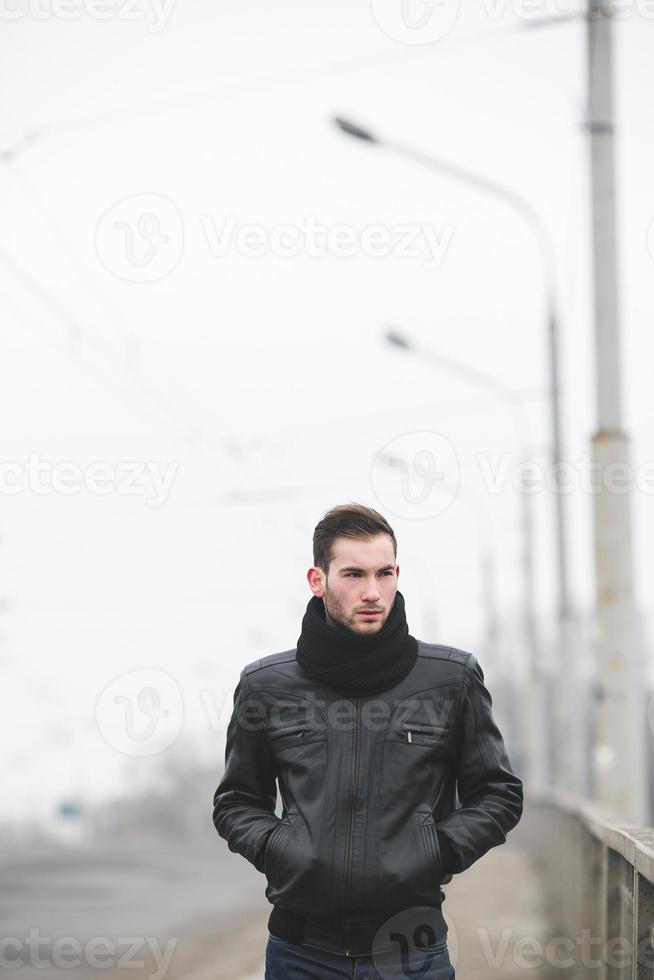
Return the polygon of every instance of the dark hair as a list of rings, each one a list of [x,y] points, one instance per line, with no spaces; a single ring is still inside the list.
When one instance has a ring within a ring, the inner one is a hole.
[[[369,538],[381,533],[389,535],[393,543],[395,554],[397,554],[397,542],[393,530],[385,518],[377,511],[364,505],[354,503],[338,505],[330,509],[316,526],[313,537],[313,551],[314,565],[327,571],[332,557],[332,546],[335,539],[342,537],[358,540]]]

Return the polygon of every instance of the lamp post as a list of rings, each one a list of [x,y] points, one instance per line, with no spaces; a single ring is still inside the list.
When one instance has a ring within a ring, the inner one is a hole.
[[[543,265],[546,313],[545,317],[550,359],[550,372],[552,443],[552,462],[557,471],[562,460],[561,405],[559,358],[559,319],[555,285],[554,254],[549,234],[540,217],[531,204],[516,193],[493,180],[407,145],[378,136],[369,130],[342,117],[335,117],[334,122],[341,131],[350,136],[393,152],[402,157],[413,161],[497,199],[510,208],[525,222],[536,239]],[[567,554],[567,524],[562,494],[556,494],[557,557],[558,577],[558,609],[561,617],[566,616],[571,610]]]
[[[543,267],[545,306],[545,323],[549,355],[549,385],[551,393],[551,460],[555,475],[560,472],[562,460],[562,423],[559,354],[559,320],[553,247],[547,228],[529,201],[496,181],[408,145],[381,136],[362,126],[337,115],[333,121],[342,132],[371,146],[377,146],[492,197],[511,209],[526,224],[536,241]],[[568,569],[567,524],[563,495],[560,489],[554,493],[556,538],[557,592],[556,671],[552,693],[548,701],[555,714],[555,743],[553,763],[554,782],[569,792],[578,792],[579,776],[569,747],[574,742],[571,725],[575,698],[574,683],[569,669],[574,660],[576,625],[573,621]]]

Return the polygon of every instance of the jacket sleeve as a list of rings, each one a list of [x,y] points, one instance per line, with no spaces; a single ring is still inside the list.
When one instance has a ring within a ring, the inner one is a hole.
[[[243,670],[234,693],[234,709],[227,729],[224,773],[215,793],[213,803],[213,821],[217,831],[227,842],[230,850],[240,854],[256,867],[257,871],[262,871],[265,847],[269,834],[280,821],[275,812],[277,793],[275,767],[264,736],[261,706],[251,695],[247,676]]]
[[[492,715],[492,702],[490,693],[484,684],[484,674],[476,658],[472,654],[467,663],[464,689],[459,719],[459,738],[456,775],[457,791],[461,806],[436,823],[444,871],[448,873],[461,873],[493,847],[505,842],[507,834],[519,821],[523,811],[523,783],[512,770],[502,737]]]

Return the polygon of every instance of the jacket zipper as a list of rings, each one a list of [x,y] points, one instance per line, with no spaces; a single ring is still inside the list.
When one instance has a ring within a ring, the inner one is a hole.
[[[345,905],[347,903],[350,881],[350,852],[356,806],[356,793],[358,777],[358,768],[359,728],[358,723],[360,703],[360,699],[355,696],[355,721],[354,730],[353,777],[349,818],[348,829],[348,834],[346,842],[346,858]],[[346,917],[345,921],[346,931],[346,946],[345,955],[351,956],[351,945],[350,922]]]
[[[412,743],[414,733],[418,734],[422,734],[436,738],[443,736],[444,729],[440,727],[422,725],[415,723],[410,727],[406,725],[403,729],[406,735],[408,743]]]

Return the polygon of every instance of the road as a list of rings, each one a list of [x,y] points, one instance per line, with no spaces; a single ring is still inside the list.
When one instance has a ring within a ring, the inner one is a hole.
[[[20,969],[11,969],[15,980],[86,980],[124,976],[129,965],[132,980],[148,975],[154,980],[165,973],[167,980],[189,975],[198,956],[205,966],[213,961],[212,980],[235,980],[258,967],[267,935],[266,922],[271,908],[264,896],[265,879],[217,838],[193,845],[177,843],[168,845],[132,840],[104,846],[69,847],[43,844],[17,849],[0,848],[0,922],[5,960],[22,963]],[[143,972],[132,967],[139,961],[146,966]]]

